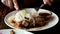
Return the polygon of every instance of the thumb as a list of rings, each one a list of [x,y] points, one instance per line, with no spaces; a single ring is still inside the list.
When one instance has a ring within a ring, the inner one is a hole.
[[[18,10],[19,10],[19,6],[17,0],[13,0],[14,6],[15,9]]]

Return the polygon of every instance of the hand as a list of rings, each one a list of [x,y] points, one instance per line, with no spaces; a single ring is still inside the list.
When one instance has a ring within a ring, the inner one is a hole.
[[[19,10],[19,6],[17,2],[17,0],[1,0],[2,3],[11,9],[16,8],[14,9]]]
[[[51,2],[54,0],[43,0],[43,3],[46,4],[51,5]]]

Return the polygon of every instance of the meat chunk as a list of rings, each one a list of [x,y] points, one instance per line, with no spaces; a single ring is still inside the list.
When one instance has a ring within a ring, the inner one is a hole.
[[[38,16],[34,18],[35,20],[35,26],[37,27],[44,26],[46,23],[44,19],[45,18],[42,18]]]

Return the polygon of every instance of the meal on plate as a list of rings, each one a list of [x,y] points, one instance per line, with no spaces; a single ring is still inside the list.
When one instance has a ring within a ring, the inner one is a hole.
[[[13,24],[14,27],[19,28],[27,28],[25,29],[32,28],[41,27],[46,25],[51,19],[52,21],[52,14],[47,12],[38,12],[40,11],[36,12],[30,11],[22,10],[16,13],[16,14],[11,16],[8,18],[8,22]]]

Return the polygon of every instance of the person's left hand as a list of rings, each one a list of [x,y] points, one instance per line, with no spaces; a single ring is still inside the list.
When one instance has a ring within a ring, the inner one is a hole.
[[[1,1],[3,4],[11,9],[16,8],[14,9],[19,10],[19,6],[17,0],[1,0]]]

